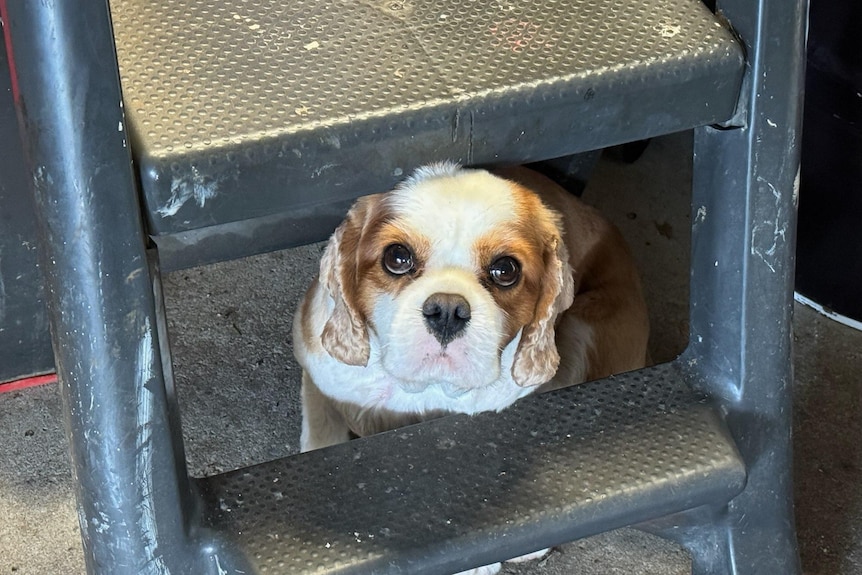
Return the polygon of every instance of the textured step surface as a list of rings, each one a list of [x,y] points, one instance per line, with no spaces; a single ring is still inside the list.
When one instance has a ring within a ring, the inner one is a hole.
[[[698,0],[467,0],[317,0],[237,2],[118,0],[111,3],[130,135],[140,169],[147,214],[153,234],[168,234],[342,200],[384,190],[418,164],[447,158],[470,164],[521,162],[563,155],[727,119],[734,111],[743,64],[742,53],[732,36]]]
[[[225,539],[223,552],[216,551],[213,561],[258,573],[450,573],[591,534],[703,504],[725,502],[741,490],[745,482],[745,467],[715,412],[685,387],[674,367],[667,365],[526,399],[502,413],[452,417],[201,480],[199,486],[206,502],[205,524],[216,528]]]

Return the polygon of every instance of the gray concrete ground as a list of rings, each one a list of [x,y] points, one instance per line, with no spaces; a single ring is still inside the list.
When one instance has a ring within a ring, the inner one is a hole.
[[[189,465],[194,474],[211,474],[294,453],[298,450],[299,422],[298,389],[299,371],[292,358],[289,326],[295,304],[315,270],[322,246],[313,246],[169,274],[164,282]],[[806,575],[862,575],[862,470],[860,466],[862,335],[797,305],[795,324],[796,339],[795,480],[800,547]],[[56,385],[0,394],[0,574],[82,574],[83,564]],[[643,158],[631,166],[603,160],[584,195],[587,201],[598,206],[623,229],[640,264],[652,318],[654,360],[668,360],[681,350],[686,340],[690,166],[690,134],[683,134],[654,140]],[[543,561],[503,569],[508,575],[682,575],[690,573],[689,557],[679,547],[629,528],[561,546]]]

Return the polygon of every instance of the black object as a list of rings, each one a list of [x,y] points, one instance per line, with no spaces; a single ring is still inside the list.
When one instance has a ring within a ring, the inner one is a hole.
[[[115,63],[110,15],[103,2],[47,3],[21,1],[0,2],[12,49],[20,126],[41,221],[40,246],[73,459],[86,561],[89,573],[449,573],[633,522],[684,544],[691,551],[695,574],[799,574],[791,493],[791,315],[795,218],[793,184],[797,169],[806,3],[719,1],[720,20],[698,2],[683,0],[478,3],[449,2],[321,2],[222,3],[118,1],[113,5],[121,67]],[[328,234],[321,223],[354,196],[383,189],[416,164],[446,158],[474,163],[533,162],[695,126],[690,346],[674,364],[521,401],[502,416],[448,418],[285,460],[192,482],[186,472],[160,301],[158,256],[189,264]],[[148,233],[174,240],[174,251],[145,251]],[[341,488],[359,494],[364,482],[370,495],[338,504]],[[464,481],[460,462],[476,466],[477,482]],[[123,76],[128,125],[120,104],[119,69]],[[380,493],[394,497],[380,517]],[[434,487],[454,493],[451,507]],[[581,454],[590,453],[590,468],[583,472]]]
[[[13,135],[17,122],[6,53],[5,34],[0,29],[0,133],[5,136],[0,138],[0,383],[14,379],[42,374],[53,371],[54,365],[49,332],[49,322],[44,299],[43,279],[37,265],[36,218],[20,141]]]
[[[802,167],[801,171],[798,258],[796,278],[798,291],[809,299],[838,314],[860,322],[862,318],[862,238],[859,233],[859,224],[862,219],[862,37],[858,34],[862,21],[862,4],[848,0],[813,2],[811,7],[804,119]]]

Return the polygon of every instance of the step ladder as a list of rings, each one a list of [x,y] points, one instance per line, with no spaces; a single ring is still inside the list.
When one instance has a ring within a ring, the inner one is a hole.
[[[490,2],[385,0],[205,3],[194,0],[43,3],[9,0],[0,4],[20,128],[41,224],[40,247],[48,291],[55,352],[67,419],[88,573],[177,573],[451,573],[625,525],[635,525],[678,541],[691,552],[695,574],[799,573],[792,508],[790,469],[791,304],[805,2],[721,0],[713,11],[697,0],[495,0]],[[690,344],[677,362],[526,399],[499,415],[454,416],[294,457],[196,480],[186,470],[159,284],[160,269],[175,269],[323,239],[357,196],[386,189],[420,164],[447,158],[471,165],[520,163],[553,158],[695,127]]]

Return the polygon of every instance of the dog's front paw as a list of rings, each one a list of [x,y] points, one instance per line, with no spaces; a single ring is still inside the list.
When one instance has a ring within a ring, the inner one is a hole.
[[[457,573],[454,575],[496,575],[500,571],[501,567],[501,563],[497,563],[480,567]]]

